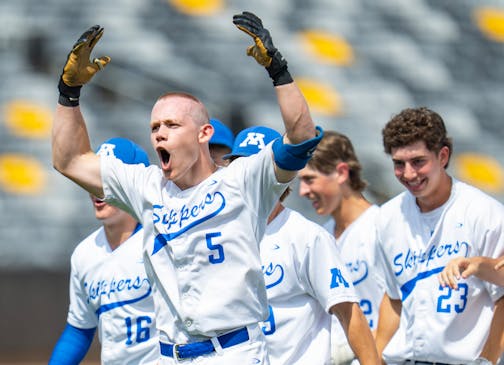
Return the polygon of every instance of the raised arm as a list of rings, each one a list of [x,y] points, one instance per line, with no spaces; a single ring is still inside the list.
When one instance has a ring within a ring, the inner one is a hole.
[[[285,135],[283,141],[274,145],[275,163],[281,171],[277,170],[277,179],[284,182],[291,180],[296,175],[296,171],[304,167],[323,134],[321,129],[317,130],[312,120],[306,100],[298,87],[293,80],[287,68],[287,62],[273,44],[272,38],[268,30],[264,28],[261,19],[252,13],[247,12],[233,16],[233,22],[236,26],[254,39],[255,44],[247,48],[247,54],[255,59],[260,65],[264,66],[274,84],[278,102],[285,128]]]
[[[110,58],[105,56],[90,61],[90,55],[94,47],[103,34],[103,29],[96,24],[81,35],[68,55],[67,60],[60,78],[58,88],[60,93],[52,130],[52,156],[54,168],[62,174],[75,182],[89,192],[98,197],[103,197],[100,168],[100,159],[92,150],[85,122],[79,106],[80,88],[92,79],[95,73],[102,69],[110,62]]]

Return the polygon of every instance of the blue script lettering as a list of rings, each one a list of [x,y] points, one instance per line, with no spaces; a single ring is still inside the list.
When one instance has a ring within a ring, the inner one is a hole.
[[[262,270],[265,277],[266,289],[272,288],[273,287],[281,283],[284,277],[284,271],[283,267],[279,264],[268,263],[270,264],[266,266],[262,266]]]
[[[464,241],[460,242],[458,241],[454,244],[447,243],[447,244],[432,245],[426,252],[422,250],[418,251],[409,249],[405,252],[402,252],[396,255],[393,260],[393,264],[395,268],[395,275],[400,276],[404,271],[415,270],[418,266],[422,266],[422,268],[427,268],[438,260],[446,256],[453,256],[453,255],[466,257],[469,250],[469,244]]]
[[[190,229],[198,225],[219,214],[225,208],[226,201],[222,193],[219,192],[207,193],[201,202],[190,207],[184,205],[177,211],[173,209],[166,213],[163,205],[153,205],[153,224],[162,223],[165,230],[169,233],[161,233],[156,236],[152,254],[154,254],[164,247],[170,241],[174,239]]]
[[[352,278],[352,282],[354,286],[360,283],[366,279],[368,275],[368,266],[367,261],[363,260],[357,260],[354,262],[347,262],[345,265],[347,268]]]
[[[106,280],[102,280],[97,282],[92,281],[89,283],[85,282],[84,284],[88,291],[87,302],[89,303],[94,300],[98,298],[105,297],[108,299],[110,299],[113,293],[119,293],[123,291],[137,291],[141,289],[145,286],[146,288],[150,289],[150,283],[147,277],[143,278],[138,276],[135,278],[131,278],[121,279],[117,281],[114,277],[110,281]]]
[[[157,223],[161,222],[169,232],[172,227],[176,226],[181,229],[186,221],[191,221],[193,220],[206,211],[212,212],[216,209],[221,208],[225,205],[225,199],[222,193],[216,192],[212,194],[208,193],[201,202],[190,207],[184,205],[178,210],[172,209],[168,212],[164,212],[164,205],[153,205],[153,223]]]

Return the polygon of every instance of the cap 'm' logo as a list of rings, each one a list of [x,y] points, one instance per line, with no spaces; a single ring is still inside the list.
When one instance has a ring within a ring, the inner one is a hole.
[[[102,156],[115,156],[114,151],[114,150],[116,146],[113,144],[103,143],[100,147],[97,153],[97,155]]]
[[[249,132],[244,140],[240,143],[239,147],[245,147],[248,145],[257,146],[258,149],[261,150],[266,146],[264,140],[265,135],[261,133],[253,132]]]

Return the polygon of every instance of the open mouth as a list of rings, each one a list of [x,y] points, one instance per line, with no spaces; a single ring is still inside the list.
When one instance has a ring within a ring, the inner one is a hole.
[[[169,163],[170,159],[170,154],[165,150],[161,148],[158,148],[157,150],[161,163],[162,161],[163,166],[165,166]]]
[[[105,201],[94,196],[92,196],[92,200],[93,204],[97,207],[100,207],[106,205],[106,202]]]

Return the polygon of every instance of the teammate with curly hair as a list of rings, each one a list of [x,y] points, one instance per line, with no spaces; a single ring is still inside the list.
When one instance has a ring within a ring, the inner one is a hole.
[[[440,285],[437,276],[450,260],[459,257],[487,256],[496,258],[504,252],[504,208],[502,204],[476,188],[457,180],[448,174],[447,169],[452,151],[452,141],[448,136],[444,122],[439,114],[426,107],[405,109],[391,119],[383,129],[383,143],[385,150],[391,157],[395,176],[407,190],[381,206],[378,222],[378,241],[386,279],[386,294],[382,303],[376,340],[378,348],[386,363],[429,364],[436,363],[459,364],[474,362],[481,363],[495,363],[502,352],[498,339],[502,338],[504,315],[504,289],[474,277],[460,280],[457,289]]]

